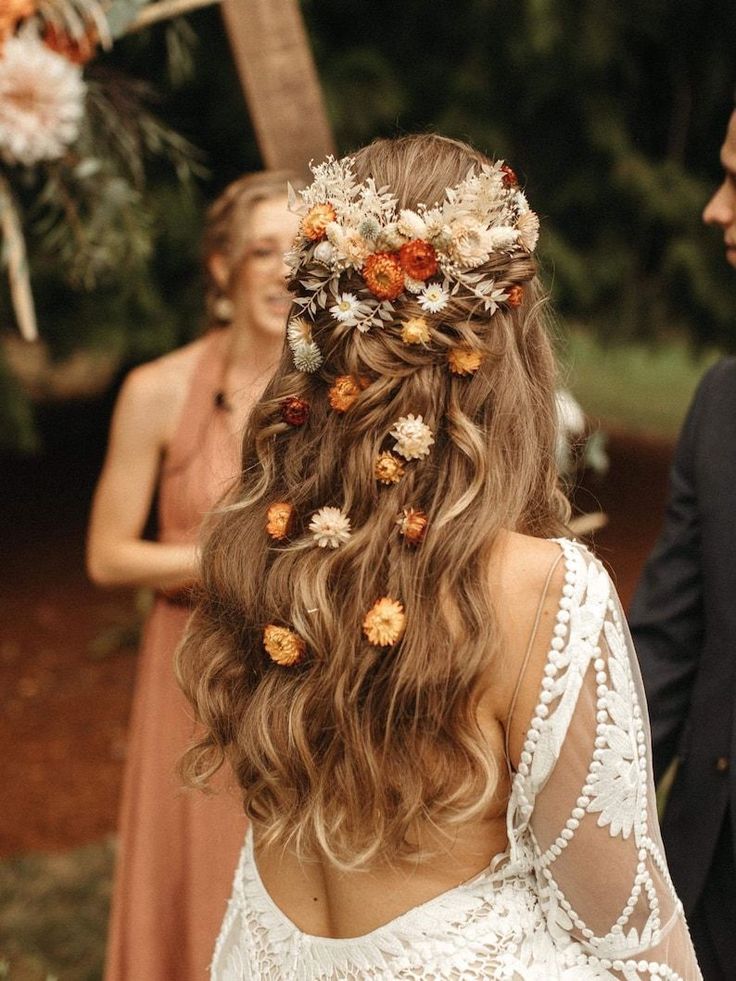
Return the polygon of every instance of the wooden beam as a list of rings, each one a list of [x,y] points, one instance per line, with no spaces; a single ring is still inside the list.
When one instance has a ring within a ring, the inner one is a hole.
[[[290,169],[305,173],[310,159],[318,160],[335,151],[333,137],[326,114],[320,85],[298,3],[294,0],[222,0],[222,12],[264,165],[268,169]]]

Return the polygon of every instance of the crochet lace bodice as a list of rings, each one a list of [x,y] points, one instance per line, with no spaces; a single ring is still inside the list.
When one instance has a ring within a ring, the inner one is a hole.
[[[272,901],[258,875],[249,831],[235,877],[233,892],[213,958],[212,981],[334,981],[507,979],[517,981],[604,981],[659,978],[698,981],[700,977],[681,910],[668,873],[657,823],[644,697],[635,657],[620,605],[608,574],[584,547],[562,539],[565,577],[539,695],[512,786],[507,813],[508,847],[485,872],[359,938],[331,939],[303,934]]]

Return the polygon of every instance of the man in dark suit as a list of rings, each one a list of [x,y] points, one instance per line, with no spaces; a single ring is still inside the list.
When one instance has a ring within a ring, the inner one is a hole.
[[[685,910],[705,981],[736,981],[736,358],[716,363],[701,382],[682,430],[671,475],[671,488],[664,528],[644,570],[630,612],[630,623],[644,678],[652,729],[655,777],[659,779],[677,756],[679,763],[664,814],[662,829],[671,873]],[[733,111],[721,153],[725,179],[703,211],[704,222],[722,228],[728,262],[736,268],[736,115]]]

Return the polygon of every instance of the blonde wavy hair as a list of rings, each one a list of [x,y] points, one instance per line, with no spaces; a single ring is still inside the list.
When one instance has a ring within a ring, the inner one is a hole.
[[[313,376],[295,371],[289,349],[251,417],[244,436],[242,476],[233,499],[210,521],[203,552],[201,595],[177,661],[180,681],[205,730],[183,761],[187,780],[203,785],[227,758],[242,788],[244,807],[262,840],[293,846],[301,856],[321,854],[345,869],[417,856],[421,829],[428,824],[447,832],[489,810],[498,781],[497,768],[476,719],[479,679],[499,650],[497,619],[489,586],[489,559],[499,531],[509,529],[544,537],[562,533],[570,510],[559,489],[555,457],[555,366],[549,338],[547,309],[533,259],[521,250],[494,260],[493,274],[500,287],[525,284],[522,306],[501,308],[492,318],[471,303],[456,301],[430,320],[430,343],[409,346],[400,337],[401,320],[423,313],[412,296],[397,301],[397,323],[363,334],[320,313],[312,330],[325,362]],[[355,154],[356,177],[389,186],[403,209],[433,203],[486,157],[465,144],[430,134],[377,141]],[[398,484],[382,487],[374,477],[374,463],[397,419],[410,413],[422,415],[437,440],[427,458],[412,463]],[[390,649],[371,646],[360,629],[365,614],[380,596],[397,597],[406,608],[407,624],[402,641]],[[307,528],[312,512],[325,505],[339,506],[351,517],[353,536],[336,550],[316,548]],[[265,654],[261,635],[268,623],[291,626],[307,643],[308,657],[296,667],[279,667]],[[348,413],[337,413],[328,406],[327,391],[337,376],[350,374],[371,382]],[[278,500],[292,503],[297,518],[288,543],[275,543],[265,534],[266,509]],[[429,519],[425,540],[417,550],[406,544],[395,523],[404,506],[422,507]],[[470,378],[448,372],[447,353],[461,343],[483,354],[482,367]],[[308,400],[311,410],[307,424],[292,428],[281,419],[280,402],[293,394]]]

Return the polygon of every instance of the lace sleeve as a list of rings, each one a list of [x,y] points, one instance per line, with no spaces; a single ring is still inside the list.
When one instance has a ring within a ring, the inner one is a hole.
[[[550,931],[575,952],[575,963],[588,972],[580,977],[629,979],[662,978],[695,981],[701,978],[682,911],[670,879],[659,832],[650,757],[650,741],[644,696],[635,654],[616,593],[604,568],[583,547],[564,541],[565,580],[538,701],[515,775],[509,817],[511,852],[527,851],[539,884],[539,893]]]

